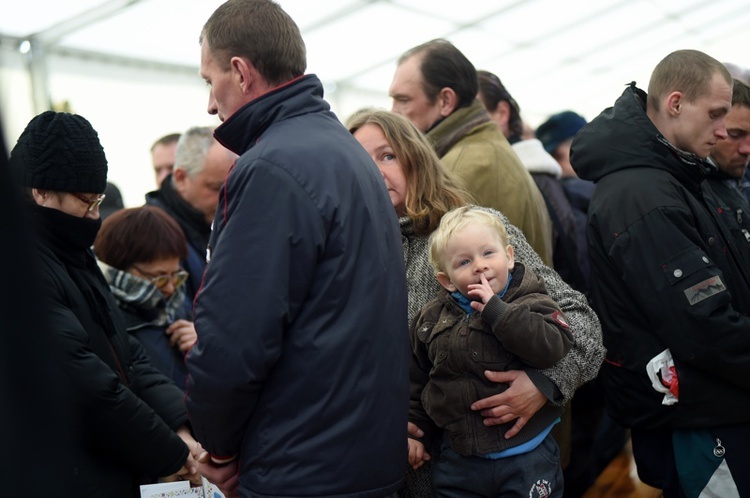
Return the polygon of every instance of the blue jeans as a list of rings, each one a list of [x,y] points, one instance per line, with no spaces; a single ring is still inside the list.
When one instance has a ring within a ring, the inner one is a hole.
[[[454,452],[445,441],[439,459],[433,466],[433,482],[439,498],[493,497],[502,498],[518,498],[539,497],[560,498],[563,492],[563,476],[560,464],[560,451],[552,436],[548,435],[537,448],[527,453],[495,460],[472,456],[467,457]]]

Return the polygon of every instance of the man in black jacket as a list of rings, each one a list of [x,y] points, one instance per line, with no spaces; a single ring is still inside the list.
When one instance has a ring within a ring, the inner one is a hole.
[[[330,111],[317,76],[305,74],[305,47],[294,21],[271,0],[228,0],[211,15],[201,33],[201,74],[211,87],[207,111],[224,121],[214,134],[221,143],[241,155],[222,188],[209,247],[210,257],[196,302],[197,342],[187,356],[188,377],[186,402],[196,436],[211,456],[200,468],[230,496],[331,496],[359,498],[389,495],[401,486],[406,472],[409,349],[405,274],[399,226],[381,174],[368,154]]]
[[[705,161],[717,142],[727,137],[725,120],[731,106],[732,79],[722,64],[699,51],[683,50],[670,54],[657,65],[651,77],[648,96],[631,83],[617,102],[581,130],[572,144],[572,163],[580,177],[598,182],[589,209],[588,239],[592,266],[592,295],[595,309],[602,321],[607,358],[602,371],[607,384],[607,403],[611,416],[632,429],[633,452],[642,481],[664,490],[665,497],[697,496],[704,491],[720,496],[750,496],[748,477],[750,422],[750,265],[741,258],[734,241],[716,211],[715,199],[704,181],[708,171]]]
[[[729,228],[744,261],[750,265],[750,206],[740,187],[750,156],[750,87],[735,78],[733,88],[732,107],[726,118],[727,137],[717,142],[708,161],[714,166],[706,181],[717,198],[718,206],[717,212]]]

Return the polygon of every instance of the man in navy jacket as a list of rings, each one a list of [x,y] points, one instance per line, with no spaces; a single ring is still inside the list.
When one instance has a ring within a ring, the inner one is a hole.
[[[210,455],[200,470],[229,496],[321,496],[364,497],[386,496],[401,486],[405,472],[409,353],[405,273],[398,224],[383,181],[373,161],[330,111],[317,76],[305,74],[305,48],[297,26],[278,5],[268,0],[230,0],[217,9],[203,28],[201,74],[211,88],[208,111],[224,121],[216,130],[217,140],[240,156],[222,188],[209,247],[209,261],[195,307],[198,341],[186,358],[189,372],[187,403],[195,434]]]

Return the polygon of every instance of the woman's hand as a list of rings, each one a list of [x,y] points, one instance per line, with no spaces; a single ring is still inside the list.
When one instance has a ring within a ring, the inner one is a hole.
[[[193,322],[183,319],[179,319],[173,323],[167,328],[166,333],[170,338],[171,345],[178,348],[183,353],[187,352],[197,340],[197,335],[194,324]]]
[[[512,438],[521,430],[535,413],[548,402],[547,398],[533,383],[525,371],[514,370],[505,372],[485,371],[485,375],[490,381],[498,383],[509,383],[507,391],[479,400],[471,405],[471,409],[476,411],[481,410],[481,415],[485,417],[484,424],[488,426],[499,425],[515,420],[515,424],[504,434],[506,439]]]
[[[181,469],[177,473],[169,477],[178,478],[190,481],[192,485],[198,486],[202,485],[202,477],[199,471],[199,465],[197,459],[204,451],[200,443],[195,440],[187,426],[184,425],[176,430],[176,434],[180,437],[189,449],[189,454],[185,463]]]

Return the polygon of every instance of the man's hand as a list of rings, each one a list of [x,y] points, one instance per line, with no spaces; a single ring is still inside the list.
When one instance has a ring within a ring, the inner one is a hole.
[[[495,295],[484,274],[480,274],[480,284],[469,284],[467,295],[472,298],[477,298],[482,301],[472,301],[470,304],[472,308],[481,313],[483,310],[486,303]]]
[[[226,464],[218,465],[212,462],[210,456],[207,452],[203,452],[198,458],[199,468],[200,472],[208,481],[217,486],[226,498],[239,498],[238,487],[239,489],[239,464],[237,458]]]
[[[166,333],[170,338],[170,343],[174,348],[175,346],[183,353],[187,352],[197,340],[197,334],[193,322],[183,319],[179,319],[173,323],[166,329]]]
[[[506,433],[504,438],[509,439],[517,434],[537,411],[547,403],[547,398],[532,382],[526,372],[516,370],[504,372],[485,371],[485,375],[490,381],[498,383],[508,383],[509,387],[506,391],[480,400],[471,405],[471,409],[476,411],[481,410],[481,415],[485,417],[484,424],[487,426],[500,425],[516,419],[515,423]]]

